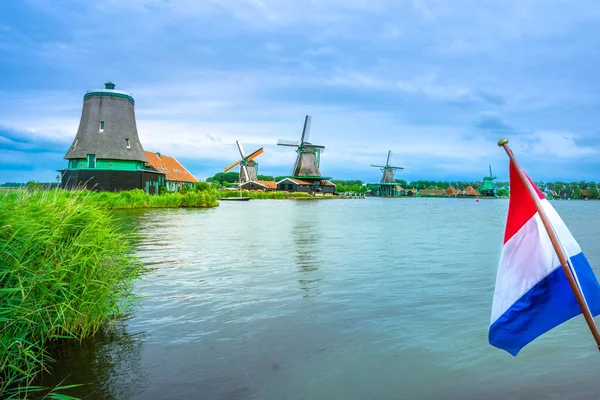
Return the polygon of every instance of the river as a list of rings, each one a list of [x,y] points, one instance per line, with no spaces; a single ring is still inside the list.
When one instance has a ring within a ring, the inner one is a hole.
[[[508,202],[503,200],[445,199],[393,199],[371,198],[323,201],[256,200],[241,203],[225,202],[213,210],[156,210],[118,213],[123,220],[137,225],[141,240],[136,252],[153,271],[137,283],[137,292],[143,296],[135,313],[117,324],[113,333],[55,351],[58,363],[41,384],[52,385],[66,378],[66,383],[88,383],[69,394],[92,399],[258,399],[270,400],[331,399],[583,399],[598,398],[600,357],[582,316],[572,319],[527,345],[516,358],[488,344],[487,336],[498,260],[500,254]],[[600,277],[600,201],[562,201],[552,201]]]

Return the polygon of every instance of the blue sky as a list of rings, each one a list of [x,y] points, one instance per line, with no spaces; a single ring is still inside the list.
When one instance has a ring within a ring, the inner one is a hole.
[[[211,176],[236,160],[235,139],[241,139],[248,152],[264,145],[265,152],[258,158],[260,174],[289,175],[296,155],[291,148],[275,146],[279,138],[298,139],[305,114],[312,115],[312,142],[327,146],[321,160],[322,173],[333,178],[378,181],[381,173],[368,164],[384,162],[388,149],[393,150],[393,163],[405,167],[397,178],[480,180],[490,163],[499,179],[507,179],[507,156],[494,143],[506,135],[525,170],[536,180],[600,180],[600,82],[598,71],[600,64],[600,4],[594,1],[380,0],[120,0],[71,1],[63,0],[2,0],[0,10],[0,181],[53,181],[57,170],[66,166],[64,156],[77,130],[85,90],[101,87],[109,80],[134,95],[139,136],[145,149],[177,157],[199,179]]]

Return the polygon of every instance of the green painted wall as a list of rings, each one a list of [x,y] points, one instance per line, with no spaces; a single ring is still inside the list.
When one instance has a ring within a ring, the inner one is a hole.
[[[123,93],[113,92],[102,91],[100,92],[91,92],[87,93],[84,95],[84,99],[90,97],[95,96],[102,97],[106,96],[123,98],[127,99],[133,103],[134,103],[134,101],[133,97],[127,94]]]
[[[104,170],[109,169],[130,171],[134,171],[140,169],[145,169],[144,163],[139,161],[125,160],[96,159],[96,169],[100,169]],[[69,160],[68,169],[88,169],[88,163],[87,159],[76,159],[76,166],[73,165],[73,160]]]

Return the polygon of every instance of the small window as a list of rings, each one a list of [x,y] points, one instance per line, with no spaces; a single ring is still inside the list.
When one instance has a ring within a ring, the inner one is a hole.
[[[100,121],[99,128],[99,133],[103,133],[104,131],[104,123],[105,125],[104,121]]]
[[[131,148],[130,145],[130,141],[129,139],[125,139],[125,142],[126,148],[129,148],[127,149]]]
[[[87,155],[88,163],[88,168],[96,168],[96,163],[95,154],[89,154]]]
[[[71,169],[76,169],[77,167],[77,160],[75,159],[73,159],[71,160],[70,161],[71,166],[70,164]]]

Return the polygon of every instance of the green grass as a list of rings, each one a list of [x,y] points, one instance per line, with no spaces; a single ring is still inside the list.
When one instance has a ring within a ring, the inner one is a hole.
[[[66,340],[81,340],[94,334],[116,318],[130,310],[134,303],[133,282],[143,272],[140,263],[131,256],[131,237],[120,231],[118,223],[106,208],[108,203],[99,202],[98,194],[57,190],[45,191],[14,191],[0,192],[0,305],[0,398],[25,396],[40,389],[32,385],[37,374],[53,361],[45,350],[50,344]],[[55,391],[46,394],[47,398],[67,398]]]
[[[89,192],[85,194],[89,196],[100,205],[105,208],[112,209],[149,208],[176,208],[180,207],[197,208],[205,208],[218,206],[218,195],[216,190],[210,188],[205,190],[199,191],[191,190],[184,193],[166,193],[158,196],[146,194],[143,190],[137,189],[115,193],[111,192]]]

